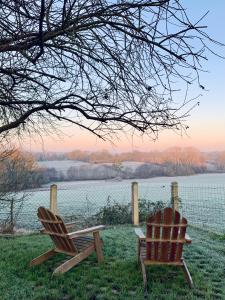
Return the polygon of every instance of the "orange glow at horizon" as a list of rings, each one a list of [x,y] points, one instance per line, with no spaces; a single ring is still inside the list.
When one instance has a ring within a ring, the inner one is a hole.
[[[115,140],[111,142],[107,141],[103,141],[96,137],[92,134],[84,131],[76,127],[70,127],[70,134],[67,132],[62,138],[55,136],[43,136],[43,140],[37,139],[35,140],[27,139],[25,145],[20,145],[22,149],[29,151],[60,152],[68,152],[76,149],[93,151],[105,149],[109,151],[117,152],[134,151],[134,150],[143,151],[163,150],[174,146],[185,147],[194,147],[200,150],[212,151],[215,150],[225,150],[225,135],[219,131],[214,131],[213,128],[209,128],[204,133],[201,126],[197,127],[189,131],[187,136],[186,133],[182,136],[172,131],[168,130],[160,133],[158,138],[155,142],[146,136],[142,137],[138,136],[132,137],[128,135],[120,134],[119,139]]]
[[[184,147],[194,147],[203,151],[211,151],[216,150],[220,151],[225,150],[225,102],[221,101],[221,105],[216,106],[212,101],[205,101],[199,109],[193,111],[187,122],[190,127],[186,134],[181,135],[171,130],[165,130],[159,133],[159,138],[155,142],[145,135],[143,137],[137,136],[126,135],[123,133],[118,133],[118,138],[111,142],[101,140],[89,132],[81,129],[77,126],[73,125],[63,127],[59,122],[59,128],[61,129],[62,133],[58,135],[44,136],[34,139],[26,138],[19,146],[23,149],[28,151],[43,152],[68,152],[76,149],[92,151],[105,149],[109,151],[116,152],[135,151],[133,150],[144,151],[164,150],[173,146]]]

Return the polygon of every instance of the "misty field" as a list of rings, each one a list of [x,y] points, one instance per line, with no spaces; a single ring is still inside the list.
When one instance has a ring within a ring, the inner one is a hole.
[[[154,202],[161,201],[166,205],[170,205],[171,193],[170,186],[172,181],[177,181],[179,185],[180,209],[182,213],[186,216],[190,224],[203,228],[207,228],[216,232],[225,233],[225,174],[205,174],[201,175],[174,177],[161,177],[143,180],[136,180],[139,184],[139,198],[148,200]],[[94,214],[109,201],[112,203],[115,201],[122,204],[128,204],[131,200],[131,180],[124,180],[119,182],[113,181],[88,181],[62,182],[58,183],[58,192],[57,196],[58,202],[58,211],[62,216],[82,215],[84,218]],[[28,198],[21,209],[18,219],[18,227],[24,227],[28,229],[36,229],[40,227],[39,223],[36,216],[37,208],[41,206],[49,207],[49,199],[50,195],[49,188],[49,184],[40,189],[31,190]],[[3,209],[0,216],[4,216]]]

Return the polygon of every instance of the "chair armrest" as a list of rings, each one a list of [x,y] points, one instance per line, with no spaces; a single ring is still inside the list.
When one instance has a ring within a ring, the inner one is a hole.
[[[192,241],[189,235],[187,234],[185,234],[185,239],[187,244],[190,244]]]
[[[104,225],[100,225],[98,226],[92,227],[77,231],[70,233],[67,234],[67,236],[70,240],[71,239],[84,235],[87,235],[89,233],[98,231],[104,229],[105,227]]]
[[[141,228],[135,228],[135,234],[138,236],[139,240],[145,240],[145,237],[144,233],[143,233]]]

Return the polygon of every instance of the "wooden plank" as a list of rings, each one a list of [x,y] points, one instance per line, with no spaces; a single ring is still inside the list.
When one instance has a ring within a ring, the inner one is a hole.
[[[163,227],[162,230],[162,238],[163,242],[161,242],[161,251],[159,260],[164,262],[168,262],[169,260],[170,241],[171,226],[167,227]],[[163,214],[163,223],[167,225],[169,224],[170,225],[173,221],[173,212],[172,208],[165,208]]]
[[[64,237],[65,236],[65,232],[61,227],[59,224],[49,223],[50,231],[52,232],[51,236],[55,239],[57,244],[57,248],[70,252],[74,252],[74,249],[71,249],[71,248],[68,244]],[[54,213],[47,209],[45,209],[45,212],[48,220],[53,220],[58,221],[58,219],[56,215],[54,215]],[[59,234],[63,234],[63,236],[57,235]]]
[[[76,241],[81,242],[83,242],[81,241],[86,242],[86,241],[93,242],[94,244],[94,240],[93,236],[80,236],[76,238],[75,237],[74,242],[78,242]]]
[[[43,219],[46,219],[45,209],[44,207],[40,207],[39,206],[37,215],[40,221]],[[47,231],[51,229],[48,224],[48,223],[44,224],[43,224],[45,229],[47,230]]]
[[[179,243],[177,246],[176,256],[175,259],[176,261],[180,261],[182,256],[183,244],[184,243]],[[179,237],[177,238],[181,239],[185,239],[186,229],[186,227],[182,227],[180,228]],[[183,219],[182,217],[181,224],[186,224],[187,226],[187,221],[184,217]]]
[[[145,239],[145,236],[141,228],[135,228],[134,230],[136,235],[137,235],[139,239]]]
[[[72,222],[70,223],[64,223],[67,229],[67,230],[73,228],[77,226],[77,222]]]
[[[159,223],[161,224],[153,223],[147,223],[147,225],[152,225],[158,227],[156,226],[160,227],[164,227],[168,228],[166,227],[170,228],[177,227],[177,226],[182,227],[186,227],[186,225],[184,224],[169,224]],[[176,212],[178,213],[177,210]]]
[[[48,251],[37,257],[30,262],[30,266],[37,265],[38,265],[47,260],[51,257],[55,255],[56,253],[55,249],[52,249]]]
[[[64,233],[64,237],[62,237],[60,238],[62,243],[66,246],[65,247],[64,249],[70,252],[76,252],[77,248],[76,250],[74,243],[67,237],[68,232],[66,227],[61,217],[60,216],[56,216],[57,219],[61,221],[62,221],[62,223],[57,225],[58,231],[59,232],[60,232]]]
[[[180,223],[180,215],[178,211],[173,212],[172,208],[164,208],[164,217],[162,221],[162,214],[159,210],[155,216],[147,221],[147,230],[146,234],[145,243],[140,237],[139,242],[139,256],[141,264],[144,283],[146,287],[147,281],[145,266],[148,265],[162,265],[182,267],[191,288],[193,285],[192,279],[187,267],[181,256],[183,248],[183,244],[192,242],[186,233],[187,224],[187,220],[183,217]],[[148,248],[152,243],[154,247],[154,255],[152,255],[152,247]],[[143,237],[139,231],[135,233]],[[152,226],[149,231],[148,230],[148,226]]]
[[[158,240],[160,240],[160,227],[156,226],[158,227],[154,227],[153,239],[156,239],[156,241],[154,241],[154,260],[158,260],[160,252],[160,247],[159,249],[160,244],[159,244]],[[162,219],[162,215],[161,211],[158,211],[155,215],[155,220],[154,218],[155,223],[161,223]]]
[[[55,252],[65,254],[70,256],[74,256],[77,255],[78,252],[70,252],[63,249],[55,248]]]
[[[192,244],[192,240],[188,234],[186,232],[185,237],[186,243],[190,244],[191,242]]]
[[[171,185],[171,202],[173,210],[174,213],[179,210],[179,202],[178,187],[178,183],[176,182],[172,182]]]
[[[57,212],[57,186],[56,184],[52,184],[50,187],[50,209],[55,215]]]
[[[94,245],[91,246],[82,252],[78,254],[74,257],[64,263],[58,267],[54,270],[53,275],[55,275],[67,272],[69,270],[80,262],[86,258],[92,253],[93,253],[95,249]]]
[[[69,252],[76,252],[76,249],[72,242],[70,241],[66,235],[67,234],[67,230],[62,219],[58,216],[54,215],[51,211],[43,207],[40,207],[39,210],[38,216],[43,225],[46,230],[44,232],[45,234],[49,234],[51,238],[55,244],[57,249],[61,249],[66,251]],[[45,220],[47,222],[42,222],[41,220]]]
[[[94,245],[94,238],[91,238],[91,240],[80,240],[80,238],[76,238],[78,239],[73,240],[74,244],[75,244],[76,248],[79,252],[81,252],[85,249],[91,245]],[[101,243],[102,245],[102,240]]]
[[[39,207],[38,210],[38,218],[41,219],[49,219],[49,217],[47,213],[45,208],[43,207]],[[46,232],[52,232],[52,228],[51,228],[49,223],[42,223],[42,224],[46,230]],[[58,246],[58,241],[56,237],[52,236],[50,236],[50,237],[55,245],[56,245],[57,248]]]
[[[98,226],[92,227],[77,231],[70,233],[67,234],[67,236],[69,239],[73,239],[73,238],[88,234],[88,233],[92,233],[92,232],[101,230],[105,228],[105,226],[104,225],[100,225]]]
[[[132,182],[131,188],[132,200],[131,198],[132,215],[132,219],[133,225],[139,225],[139,209],[138,204],[139,206],[138,199],[139,199],[138,192],[138,183],[136,182]]]
[[[51,231],[44,230],[42,229],[41,231],[42,233],[54,236],[59,237],[65,237],[63,238],[68,237],[63,233],[58,233]]]
[[[146,291],[147,287],[147,278],[145,265],[143,259],[142,258],[140,259],[141,265],[142,273],[144,285],[144,288]]]
[[[141,243],[140,246],[140,254],[143,259],[146,259],[146,249],[147,243]]]
[[[186,240],[184,239],[174,239],[176,240],[168,239],[161,239],[163,238],[158,239],[150,238],[146,238],[146,242],[156,242],[164,244],[164,245],[169,242],[174,243],[182,244],[186,244]]]
[[[182,266],[182,263],[180,262],[175,261],[173,262],[166,262],[160,261],[156,260],[158,261],[150,260],[144,260],[144,264],[147,265],[163,265],[167,266],[165,265],[172,266]]]
[[[137,239],[137,261],[140,262],[140,252],[141,244],[142,240],[141,239]]]
[[[175,211],[174,214],[174,226],[172,230],[171,239],[176,240],[178,237],[179,229],[181,225],[183,225],[184,224],[179,224],[180,220],[180,213],[177,211]],[[170,256],[170,261],[174,261],[176,256],[177,244],[178,243],[171,243]],[[179,226],[179,227],[177,226],[178,224]]]
[[[38,219],[43,223],[56,224],[61,224],[62,222],[63,221],[53,220],[48,220],[40,218]]]
[[[149,216],[147,221],[148,223],[147,222],[146,234],[147,238],[152,238],[153,228],[152,224],[150,224],[154,222],[154,216]],[[151,259],[151,258],[153,255],[153,243],[151,241],[147,241],[149,242],[146,242],[146,259]]]
[[[94,231],[96,232],[93,232],[94,239],[95,249],[97,256],[97,258],[99,263],[103,262],[104,258],[102,250],[102,243],[100,238],[99,231]]]
[[[186,264],[184,260],[183,259],[183,263],[182,268],[184,272],[186,278],[191,289],[193,286],[193,281],[189,271]]]
[[[54,243],[56,247],[43,254],[31,261],[31,265],[39,264],[57,253],[63,253],[67,255],[74,256],[73,258],[67,261],[57,268],[56,269],[53,274],[64,273],[84,259],[88,256],[95,250],[97,254],[98,260],[99,262],[103,261],[102,245],[102,241],[99,235],[99,230],[104,228],[105,226],[102,225],[84,229],[84,230],[77,231],[71,234],[68,233],[66,226],[61,217],[54,214],[49,210],[41,206],[38,210],[38,216],[40,220],[44,227],[41,231],[46,234],[49,234]],[[94,237],[86,236],[82,236],[92,232]],[[78,247],[81,253],[78,253],[77,249]]]

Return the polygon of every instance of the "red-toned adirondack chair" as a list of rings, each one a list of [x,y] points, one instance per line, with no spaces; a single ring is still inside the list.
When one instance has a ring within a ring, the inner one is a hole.
[[[102,241],[98,232],[106,226],[100,225],[69,233],[68,229],[75,225],[73,224],[75,223],[65,224],[60,216],[54,214],[49,210],[43,207],[38,207],[38,218],[45,228],[41,232],[49,235],[56,246],[38,257],[32,260],[30,263],[31,266],[40,264],[48,259],[58,253],[63,253],[72,257],[54,270],[53,274],[63,273],[67,271],[73,267],[86,258],[95,251],[96,251],[98,262],[103,262]],[[94,236],[88,236],[88,234],[92,234]]]
[[[173,208],[166,208],[162,211],[158,211],[154,216],[149,216],[147,219],[146,238],[145,236],[140,228],[135,229],[135,232],[138,237],[138,258],[141,264],[142,271],[145,290],[147,286],[146,265],[166,265],[177,266],[182,267],[183,270],[191,288],[193,286],[193,282],[190,274],[186,264],[182,256],[183,244],[191,244],[191,239],[187,236],[186,232],[187,224],[187,220],[184,218],[181,219],[180,214],[178,211],[173,212]]]

